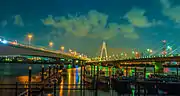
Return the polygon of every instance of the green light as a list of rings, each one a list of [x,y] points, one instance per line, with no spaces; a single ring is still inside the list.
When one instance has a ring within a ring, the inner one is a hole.
[[[80,61],[77,60],[74,62],[78,63]]]
[[[64,61],[66,60],[63,58],[59,60]]]
[[[101,71],[103,67],[101,66],[99,66],[99,67]]]
[[[151,73],[146,73],[145,76],[145,78],[148,78],[150,74]]]
[[[72,68],[72,65],[69,64],[68,67],[68,69]]]
[[[123,53],[121,53],[121,56],[125,54]]]
[[[132,50],[132,54],[135,54],[134,50],[133,52]]]
[[[151,49],[147,49],[148,53],[150,50]]]
[[[135,94],[135,90],[133,88],[132,91],[132,96],[136,96],[133,94]]]

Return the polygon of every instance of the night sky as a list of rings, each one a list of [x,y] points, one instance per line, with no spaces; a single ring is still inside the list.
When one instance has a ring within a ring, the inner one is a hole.
[[[94,56],[99,54],[100,48],[103,41],[106,41],[109,54],[115,53],[119,53],[125,51],[130,53],[132,49],[143,51],[147,48],[151,48],[154,50],[158,50],[162,45],[162,40],[165,40],[171,45],[175,48],[178,47],[180,38],[180,1],[178,0],[0,0],[0,36],[2,36],[9,39],[16,40],[19,42],[27,43],[26,35],[31,32],[34,36],[32,41],[33,45],[48,47],[48,42],[53,40],[54,44],[54,49],[59,49],[61,45],[65,46],[65,50],[71,49],[89,55]]]

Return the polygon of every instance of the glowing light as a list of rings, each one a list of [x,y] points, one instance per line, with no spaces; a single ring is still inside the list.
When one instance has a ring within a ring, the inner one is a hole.
[[[65,47],[63,46],[61,46],[60,50],[61,48],[61,51],[64,51]]]
[[[54,43],[53,42],[49,42],[49,47],[53,47]]]
[[[133,54],[136,52],[132,51],[132,55]]]
[[[32,34],[28,34],[28,37],[27,35],[28,39],[32,39],[33,35]]]
[[[32,38],[33,38],[33,35],[32,34],[28,34],[27,36],[29,45],[30,46]]]
[[[150,50],[151,49],[147,49],[148,53]]]
[[[166,40],[161,41],[164,43],[166,43]]]
[[[6,40],[1,41],[3,44],[7,44],[9,42]]]
[[[77,60],[74,62],[78,63],[80,61]]]

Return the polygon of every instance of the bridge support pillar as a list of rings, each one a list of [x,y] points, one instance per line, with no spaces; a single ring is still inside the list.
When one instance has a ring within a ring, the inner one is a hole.
[[[49,64],[49,81],[51,77],[51,66]]]
[[[82,66],[82,62],[80,62],[81,69],[80,77],[81,75],[81,80],[80,84],[81,86],[80,87],[81,91],[81,95],[80,96],[84,95],[82,93],[83,89],[82,89],[83,77],[83,73],[82,69],[83,70]]]
[[[62,62],[60,65],[60,70],[64,68],[64,64]]]
[[[177,78],[179,81],[179,66],[177,64],[176,71]]]
[[[28,84],[29,82],[28,86],[29,84],[28,89],[28,96],[31,96],[31,80],[32,68],[30,65],[28,69],[29,69],[29,71]]]
[[[135,81],[137,78],[137,68],[135,66]]]
[[[53,69],[53,76],[56,72],[56,66],[54,64]]]
[[[98,96],[98,83],[99,79],[98,81],[99,77],[98,79],[99,75],[99,64],[97,67],[96,79],[95,80],[96,84],[95,82],[96,86],[95,91],[96,89],[95,93],[95,96]]]
[[[93,77],[93,65],[89,65],[91,66],[91,77]]]
[[[86,71],[87,73],[86,69],[85,64],[86,63],[82,62],[84,69],[84,76],[86,76]],[[85,88],[86,88],[84,84],[83,86],[83,96],[85,96],[85,90],[86,92]],[[82,83],[85,84],[85,83],[86,82]]]
[[[76,60],[74,58],[72,62],[72,67],[75,68],[77,68],[75,66],[76,64]]]
[[[58,71],[59,69],[58,65],[56,65],[56,72],[58,75]]]
[[[144,81],[146,78],[146,65],[144,68]]]
[[[128,77],[128,67],[126,65],[126,77]]]
[[[56,96],[56,81],[54,81],[54,91],[53,89],[54,93],[53,91],[53,96]]]
[[[43,83],[44,79],[44,65],[42,65],[42,70],[41,74],[42,72],[41,76],[41,80]]]

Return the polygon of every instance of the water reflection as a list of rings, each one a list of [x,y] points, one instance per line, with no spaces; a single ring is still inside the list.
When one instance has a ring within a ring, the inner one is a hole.
[[[80,93],[81,95],[81,91],[79,90],[72,90],[76,88],[79,89],[80,89],[80,81],[81,83],[80,79],[81,73],[80,75],[81,69],[79,68],[73,68],[71,69],[67,69],[68,74],[67,77],[63,77],[61,83],[60,82],[60,87],[59,94],[56,96],[81,96]],[[85,92],[83,96],[93,96],[95,95],[95,91],[93,90],[84,90],[86,91],[82,90]],[[98,96],[110,96],[110,92],[106,92],[98,90]],[[109,68],[105,68],[105,71],[106,75],[107,75],[111,74],[108,72],[111,72],[111,69]],[[114,91],[114,95],[112,96],[117,96],[115,92]],[[91,71],[88,67],[87,70],[87,71]],[[61,84],[69,84],[67,85],[61,86],[63,85]],[[66,89],[67,87],[67,91]]]
[[[57,96],[80,96],[80,90],[71,90],[73,89],[80,88],[80,83],[81,81],[80,74],[81,76],[80,72],[81,72],[80,68],[76,67],[77,68],[67,69],[67,75],[66,77],[62,77],[62,80],[60,84],[59,85],[60,90],[57,90]],[[5,84],[12,83],[10,84],[14,83],[14,85],[16,81],[23,83],[27,82],[28,80],[28,75],[27,77],[28,71],[28,69],[27,71],[29,65],[25,65],[22,67],[21,64],[16,64],[14,65],[9,67],[5,67],[4,70],[2,64],[0,68],[1,79],[0,77],[1,83],[7,83]],[[109,76],[116,73],[117,72],[115,71],[120,69],[104,67],[100,67],[99,70],[101,70],[105,72],[105,76]],[[125,75],[127,73],[128,77],[130,74],[130,76],[134,75],[134,68],[122,68],[122,69]],[[164,68],[164,72],[166,73],[175,72],[177,71],[176,68]],[[33,74],[37,73],[41,71],[41,67],[39,64],[39,67],[35,67],[35,65],[32,70]],[[108,92],[99,91],[98,96],[108,96],[111,94]],[[90,67],[86,67],[87,72],[88,71],[92,74],[94,74],[94,67],[95,66],[88,66]],[[85,96],[93,96],[94,94],[92,90],[88,90],[85,92]],[[32,82],[34,82],[40,80],[37,76],[32,75]],[[153,69],[151,68],[147,68],[147,74],[153,72]],[[4,95],[0,94],[0,96],[14,96],[12,95]],[[11,75],[7,74],[4,74],[4,72],[7,73],[11,73]],[[143,69],[139,69],[137,70],[143,71]],[[97,70],[97,67],[95,67],[95,70]],[[17,66],[21,66],[21,67],[17,67]],[[10,65],[5,65],[8,66]],[[11,69],[13,70],[8,70]],[[65,84],[67,85],[62,85]],[[92,69],[92,71],[90,70]],[[18,75],[20,76],[17,76]]]

